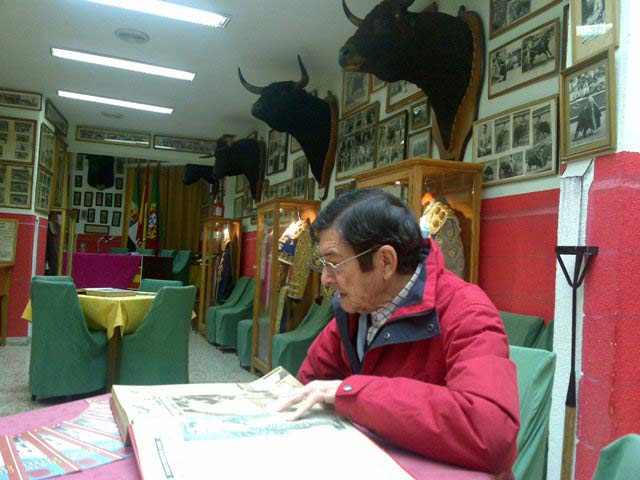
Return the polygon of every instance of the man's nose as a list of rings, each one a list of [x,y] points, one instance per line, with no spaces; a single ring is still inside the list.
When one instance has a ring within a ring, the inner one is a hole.
[[[326,286],[332,285],[334,281],[334,277],[329,269],[330,268],[325,267],[322,269],[321,278],[321,283]]]

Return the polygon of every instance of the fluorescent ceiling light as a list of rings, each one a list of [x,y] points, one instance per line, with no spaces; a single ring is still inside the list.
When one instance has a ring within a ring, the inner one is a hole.
[[[157,0],[89,0],[91,2],[135,11],[174,19],[214,27],[225,27],[230,19],[230,17],[203,10],[170,3],[165,1]]]
[[[172,108],[163,107],[127,101],[95,96],[65,91],[58,91],[58,96],[69,98],[86,101],[124,107],[134,109],[166,114],[172,114],[173,110]]]
[[[51,48],[51,54],[56,57],[116,68],[124,69],[138,72],[167,77],[176,79],[192,81],[196,77],[194,73],[168,68],[145,64],[127,60],[87,53],[57,48]]]

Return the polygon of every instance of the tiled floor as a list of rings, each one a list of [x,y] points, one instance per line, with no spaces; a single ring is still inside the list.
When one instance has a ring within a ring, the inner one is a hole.
[[[67,399],[50,399],[42,401],[31,402],[28,387],[28,380],[30,345],[11,345],[0,348],[0,417],[47,406],[65,401]],[[191,332],[189,342],[190,353],[189,364],[190,383],[248,382],[258,378],[239,366],[238,359],[234,352],[223,352],[208,343],[202,336]]]

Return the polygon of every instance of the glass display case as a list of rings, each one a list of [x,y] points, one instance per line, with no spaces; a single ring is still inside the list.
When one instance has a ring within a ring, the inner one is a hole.
[[[200,269],[200,289],[198,299],[198,332],[206,336],[207,328],[205,319],[207,307],[219,304],[221,290],[227,290],[226,286],[232,279],[232,285],[236,284],[240,276],[241,240],[241,220],[219,217],[209,217],[203,221],[202,247],[201,256],[202,261]],[[229,271],[229,266],[231,271],[231,278],[225,278]],[[228,263],[227,268],[223,267]]]
[[[73,209],[55,208],[50,208],[49,221],[54,221],[57,232],[54,237],[48,237],[47,242],[50,239],[55,242],[55,246],[50,246],[51,252],[56,252],[57,258],[55,275],[70,275],[72,267],[72,258],[75,251],[75,227],[77,219],[76,217],[77,213]]]
[[[275,198],[257,204],[257,235],[255,296],[253,318],[251,372],[258,370],[265,373],[271,370],[271,339],[274,334],[294,329],[306,313],[313,300],[313,294],[319,281],[317,273],[309,274],[308,261],[302,265],[300,259],[293,260],[294,249],[296,258],[304,251],[311,256],[311,243],[308,234],[308,227],[316,218],[320,208],[320,201]],[[301,275],[300,266],[306,271]],[[290,241],[282,240],[289,235]]]
[[[446,231],[449,236],[457,236],[463,252],[456,261],[456,247],[454,241],[442,249],[449,269],[456,271],[449,263],[449,257],[459,268],[459,276],[472,283],[477,283],[478,271],[480,215],[482,185],[481,178],[483,168],[482,164],[430,159],[414,158],[359,174],[355,176],[357,188],[377,188],[384,190],[405,201],[421,221],[421,225],[431,226],[431,233],[442,225],[440,221],[451,219],[452,229]],[[439,237],[435,239],[440,244]]]

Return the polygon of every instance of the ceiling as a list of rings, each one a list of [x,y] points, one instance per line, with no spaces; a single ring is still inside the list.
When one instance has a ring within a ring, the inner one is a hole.
[[[244,89],[238,80],[237,67],[241,67],[248,82],[260,85],[282,80],[297,80],[301,76],[295,55],[300,54],[310,75],[309,88],[335,89],[338,81],[337,51],[356,28],[345,18],[340,0],[171,0],[177,3],[231,15],[231,20],[225,29],[217,29],[99,5],[83,0],[0,0],[0,87],[39,92],[50,98],[72,125],[82,124],[198,138],[215,138],[226,132],[243,136],[260,127],[261,123],[250,115],[250,107],[257,97]],[[80,50],[195,72],[194,82],[175,80],[55,58],[50,55],[50,47]],[[144,112],[58,97],[58,89],[175,108],[173,115]],[[133,28],[147,33],[151,40],[143,45],[127,43],[115,37],[114,31],[120,28]],[[356,15],[364,17],[380,0],[349,0],[349,6]],[[122,119],[106,118],[101,112],[124,114]]]

